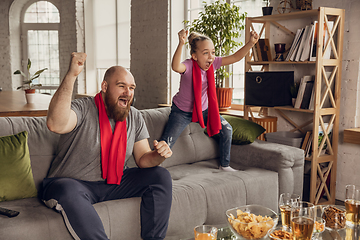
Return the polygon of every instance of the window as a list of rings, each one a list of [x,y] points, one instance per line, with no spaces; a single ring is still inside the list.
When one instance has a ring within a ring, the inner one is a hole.
[[[101,84],[105,71],[111,66],[116,65],[120,65],[128,69],[130,68],[130,36],[131,4],[131,0],[110,0],[106,1],[100,0],[84,1],[85,7],[85,35],[87,59],[86,63],[86,77],[93,80],[87,82],[85,92],[85,94],[93,94],[98,92],[101,88]]]
[[[229,67],[231,74],[229,79],[227,79],[227,83],[226,85],[234,88],[232,104],[235,105],[244,105],[244,79],[245,75],[244,62],[244,58],[242,60],[236,63]],[[248,17],[258,16],[262,16],[262,0],[225,0],[229,3],[239,6],[241,11],[246,12]],[[198,17],[199,12],[204,9],[204,0],[198,0],[197,1],[191,0],[186,0],[185,3],[185,7],[187,7],[187,14],[186,19],[191,22]],[[242,34],[239,41],[245,44],[245,33]],[[207,0],[206,3],[210,4],[216,0]],[[259,34],[261,25],[259,29],[255,29]]]
[[[22,31],[23,55],[22,57],[24,70],[26,70],[27,63],[27,59],[30,59],[32,64],[30,70],[32,74],[39,69],[48,68],[48,70],[44,71],[38,79],[34,80],[34,83],[41,83],[40,92],[53,94],[59,85],[60,83],[59,49],[59,39],[58,34],[60,23],[60,17],[58,9],[51,3],[47,1],[39,1],[31,4],[25,11],[23,15]]]

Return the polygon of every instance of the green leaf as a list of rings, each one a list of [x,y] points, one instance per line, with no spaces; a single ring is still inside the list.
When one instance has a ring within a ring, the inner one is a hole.
[[[30,83],[35,79],[39,77],[40,75],[39,74],[37,75],[34,74],[30,79]]]
[[[31,62],[29,58],[28,61],[27,68],[28,72],[31,67]]]
[[[13,74],[15,75],[20,74],[26,78],[28,77],[20,70],[16,70]]]
[[[48,69],[49,68],[45,68],[40,70],[39,70],[33,75],[39,75],[44,71]]]

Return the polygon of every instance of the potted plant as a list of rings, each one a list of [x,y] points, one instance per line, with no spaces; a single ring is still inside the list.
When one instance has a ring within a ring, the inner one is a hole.
[[[40,76],[40,74],[44,71],[48,69],[46,68],[42,69],[37,71],[35,74],[31,75],[30,73],[31,63],[30,59],[28,59],[27,67],[27,71],[26,75],[23,71],[19,70],[14,71],[14,75],[21,74],[24,78],[23,84],[17,88],[17,90],[21,89],[25,91],[27,103],[31,103],[32,101],[32,96],[34,96],[29,94],[35,94],[35,88],[38,87],[43,86],[39,83],[40,84],[33,84],[33,81]]]
[[[270,15],[272,14],[273,7],[271,6],[270,5],[270,0],[262,0],[264,1],[266,6],[264,7],[262,7],[263,16]]]
[[[231,5],[223,1],[218,0],[209,5],[205,3],[204,10],[199,13],[199,18],[194,20],[191,24],[187,21],[184,21],[189,32],[198,32],[204,34],[210,38],[214,42],[216,56],[222,56],[230,54],[233,49],[235,50],[243,44],[239,42],[239,38],[241,35],[241,31],[245,29],[245,23],[244,23],[247,13],[240,13],[240,8],[235,5]],[[220,110],[225,110],[231,106],[232,94],[233,88],[224,88],[224,79],[229,77],[229,71],[224,67],[222,67],[215,72],[215,82],[217,89],[217,96]],[[223,99],[226,103],[221,103]]]

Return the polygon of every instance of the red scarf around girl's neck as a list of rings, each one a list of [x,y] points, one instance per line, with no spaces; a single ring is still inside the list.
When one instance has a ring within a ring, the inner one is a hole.
[[[107,180],[107,184],[115,184],[120,185],[121,180],[123,173],[123,169],[125,161],[127,141],[127,135],[126,118],[123,122],[117,121],[115,127],[114,134],[112,131],[109,119],[107,115],[101,92],[101,90],[95,97],[95,103],[98,109],[99,113],[100,138],[101,142],[101,154],[102,174],[102,178]]]
[[[208,115],[207,128],[207,132],[210,137],[219,133],[222,127],[221,124],[216,93],[214,71],[212,64],[209,69],[205,72],[207,73],[208,87],[207,94],[208,92]],[[193,112],[192,117],[192,122],[198,122],[202,128],[205,128],[202,112],[202,103],[201,99],[202,87],[202,80],[201,71],[199,66],[197,62],[192,58],[193,64],[192,76],[193,80],[194,100]]]

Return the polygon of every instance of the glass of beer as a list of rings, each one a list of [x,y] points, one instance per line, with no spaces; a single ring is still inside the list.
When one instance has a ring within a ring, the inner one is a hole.
[[[314,204],[313,204],[309,202],[300,201],[293,203],[291,213],[291,228],[294,240],[311,240],[313,232],[315,217],[315,211]]]
[[[346,224],[350,226],[360,225],[360,190],[356,189],[355,185],[346,185],[346,190],[345,194],[346,194],[345,198],[346,218]]]
[[[296,194],[284,193],[283,192],[280,196],[279,201],[279,207],[281,214],[281,219],[284,230],[290,231],[291,226],[290,225],[290,221],[291,207],[294,202],[300,201],[300,196]]]
[[[199,225],[194,228],[195,240],[216,240],[217,236],[218,229],[216,227],[209,225]]]

